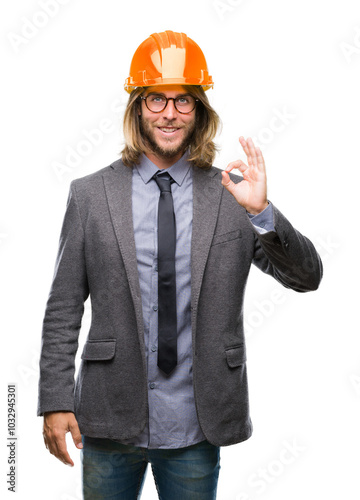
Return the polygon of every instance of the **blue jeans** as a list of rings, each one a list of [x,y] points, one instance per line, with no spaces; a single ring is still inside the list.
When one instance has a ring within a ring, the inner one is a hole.
[[[220,466],[220,452],[219,448],[205,441],[186,448],[174,449],[150,449],[124,445],[108,439],[93,438],[82,436],[83,448],[81,452],[82,464],[82,479],[84,500],[136,500],[140,498],[148,463],[151,464],[153,475],[160,500],[215,500]]]

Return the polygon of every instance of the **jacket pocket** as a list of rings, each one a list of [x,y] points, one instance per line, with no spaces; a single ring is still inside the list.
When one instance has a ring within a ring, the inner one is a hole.
[[[95,361],[109,360],[113,358],[115,354],[116,339],[106,339],[102,340],[89,340],[85,343],[83,351],[80,359],[86,360]]]
[[[212,246],[234,240],[240,238],[241,238],[242,234],[241,230],[235,230],[237,231],[233,231],[222,234],[217,235],[215,234],[212,241]]]
[[[226,357],[228,365],[230,368],[234,368],[239,366],[245,363],[246,361],[246,353],[245,344],[241,344],[237,346],[236,346],[226,349]]]

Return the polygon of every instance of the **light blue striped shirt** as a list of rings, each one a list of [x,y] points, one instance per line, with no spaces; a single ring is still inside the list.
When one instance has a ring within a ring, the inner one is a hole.
[[[176,286],[178,337],[178,365],[168,377],[157,367],[158,305],[157,246],[157,222],[160,191],[152,176],[160,169],[143,154],[139,165],[133,166],[132,189],[132,208],[137,261],[141,292],[146,350],[148,386],[149,420],[143,432],[135,438],[121,442],[147,448],[161,448],[165,449],[186,447],[206,439],[200,428],[196,412],[192,376],[192,341],[190,304],[191,300],[191,243],[193,210],[192,197],[192,173],[191,164],[187,161],[188,152],[181,159],[166,170],[175,181],[171,186],[176,220]],[[253,224],[262,224],[267,231],[272,220],[272,207],[252,219]]]

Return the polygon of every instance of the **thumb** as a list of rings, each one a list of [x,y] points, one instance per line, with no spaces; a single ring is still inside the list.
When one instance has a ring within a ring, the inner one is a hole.
[[[76,418],[75,420],[75,416],[73,420],[69,425],[69,429],[71,433],[73,441],[75,445],[78,449],[82,449],[83,448],[82,439],[81,433]]]
[[[222,185],[232,194],[234,193],[234,189],[236,185],[230,178],[229,173],[226,171],[222,171]]]

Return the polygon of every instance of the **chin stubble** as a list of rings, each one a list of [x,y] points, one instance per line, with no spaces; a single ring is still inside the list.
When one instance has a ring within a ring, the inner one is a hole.
[[[176,156],[181,152],[185,151],[191,143],[193,135],[195,128],[195,122],[192,128],[188,130],[186,135],[181,143],[175,148],[166,149],[157,144],[152,130],[146,123],[144,124],[140,117],[140,130],[143,137],[149,148],[154,154],[164,158],[170,159]],[[171,126],[170,124],[166,126]]]

